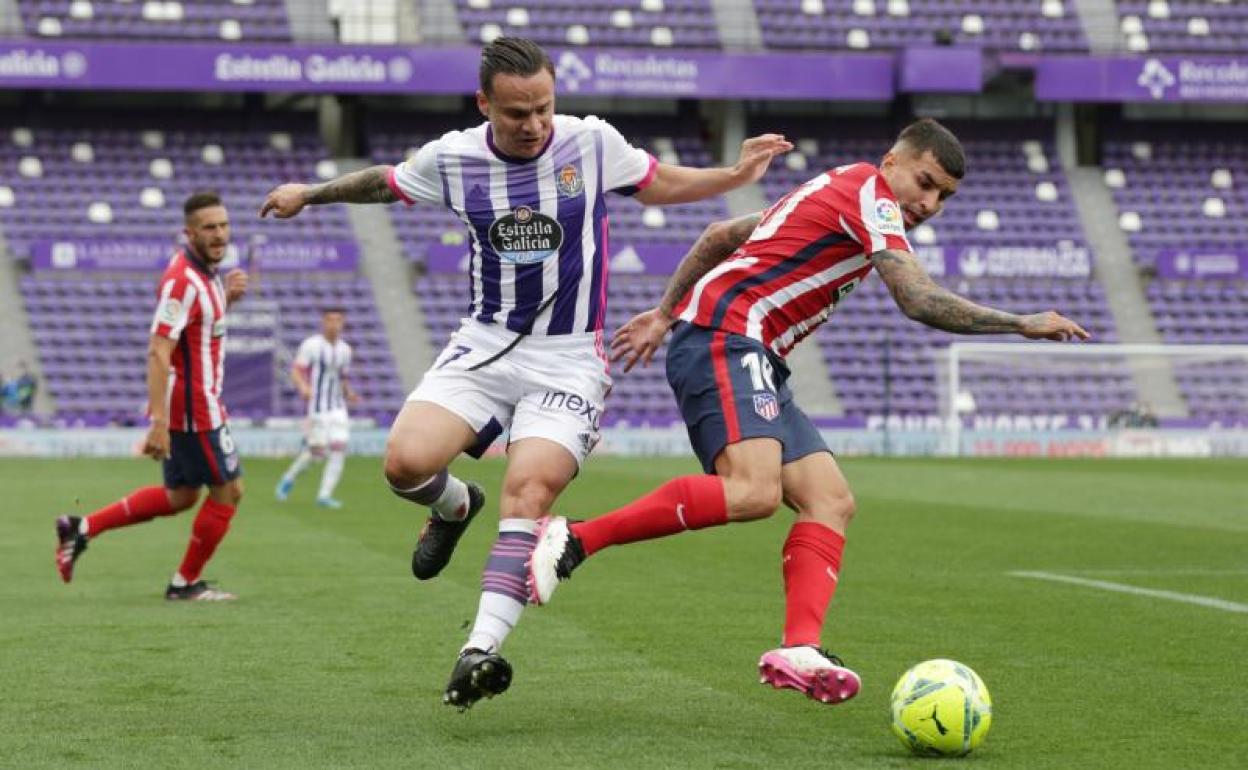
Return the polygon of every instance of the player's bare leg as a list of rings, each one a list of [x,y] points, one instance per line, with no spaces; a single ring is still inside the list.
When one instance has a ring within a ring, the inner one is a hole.
[[[671,480],[649,494],[619,509],[587,521],[571,522],[562,517],[554,517],[545,524],[531,560],[529,574],[530,600],[536,604],[546,604],[561,580],[566,580],[584,559],[605,547],[652,539],[737,521],[748,521],[767,517],[773,514],[781,502],[781,444],[774,438],[753,438],[730,444],[720,452],[715,461],[717,475],[686,476]]]
[[[475,623],[457,661],[444,697],[445,704],[467,708],[482,697],[491,697],[507,688],[511,680],[511,667],[499,654],[499,649],[518,621],[528,600],[527,565],[538,536],[539,520],[549,521],[548,513],[555,500],[571,481],[578,470],[576,459],[559,443],[542,438],[532,437],[519,440],[508,447],[508,465],[501,494],[499,533],[482,575],[482,591]]]
[[[231,521],[243,496],[244,489],[242,479],[237,478],[226,483],[210,486],[208,494],[197,514],[193,524],[191,536],[184,559],[166,589],[165,598],[172,601],[229,601],[237,598],[235,594],[212,588],[207,582],[201,579],[202,570],[212,556],[230,528]]]
[[[861,687],[860,678],[836,656],[821,649],[821,634],[825,616],[840,574],[840,565],[847,527],[854,514],[855,504],[848,484],[831,454],[826,452],[817,452],[784,465],[782,476],[785,501],[798,515],[783,548],[783,567],[786,601],[783,646],[764,653],[759,662],[760,681],[778,688],[795,689],[822,703],[839,703],[855,696]]]
[[[391,490],[400,497],[430,508],[432,512],[419,535],[412,559],[412,571],[417,578],[423,580],[436,576],[448,563],[463,532],[485,503],[484,491],[473,482],[464,483],[446,470],[454,459],[477,442],[476,433],[466,421],[447,409],[427,401],[408,401],[403,407],[392,426],[387,442],[384,468]]]
[[[72,580],[74,567],[77,560],[86,549],[89,541],[109,530],[141,523],[156,517],[173,515],[192,507],[198,499],[198,489],[181,487],[173,489],[156,486],[138,489],[126,497],[85,517],[67,515],[59,517],[56,522],[57,541],[56,563],[63,581],[67,583]]]

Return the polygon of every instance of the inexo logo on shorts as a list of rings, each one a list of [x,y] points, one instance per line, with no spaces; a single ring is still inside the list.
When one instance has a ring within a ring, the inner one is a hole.
[[[561,391],[547,391],[542,398],[541,405],[543,409],[555,411],[566,410],[586,419],[596,432],[600,426],[601,410],[591,402],[581,396]]]

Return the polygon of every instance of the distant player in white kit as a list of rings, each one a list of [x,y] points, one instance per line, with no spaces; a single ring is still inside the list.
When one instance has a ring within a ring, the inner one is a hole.
[[[341,477],[349,438],[348,404],[358,403],[358,396],[350,389],[348,373],[352,358],[352,348],[341,336],[345,323],[345,312],[337,307],[322,312],[322,331],[305,339],[300,345],[292,369],[292,378],[301,396],[308,403],[304,443],[299,454],[278,483],[275,494],[279,502],[288,499],[297,478],[315,460],[325,460],[325,465],[316,501],[318,506],[335,509],[341,508],[343,504],[332,496]]]
[[[476,105],[488,122],[466,130],[449,132],[398,166],[374,166],[319,185],[286,184],[270,192],[260,211],[291,218],[309,204],[418,202],[450,208],[467,227],[471,248],[469,315],[407,401],[391,428],[384,469],[394,494],[433,509],[413,553],[413,571],[418,579],[431,579],[446,566],[463,531],[485,502],[480,486],[452,477],[446,468],[462,452],[476,457],[509,428],[508,461],[500,498],[500,533],[484,570],[478,617],[453,669],[443,702],[462,708],[508,689],[512,668],[497,652],[527,603],[525,563],[536,542],[537,522],[573,478],[596,442],[610,379],[602,340],[608,288],[607,193],[630,196],[649,206],[705,200],[755,181],[764,174],[772,158],[792,148],[782,136],[768,135],[745,140],[735,167],[700,169],[665,164],[630,143],[605,120],[555,114],[555,68],[542,48],[523,39],[503,37],[483,48]]]

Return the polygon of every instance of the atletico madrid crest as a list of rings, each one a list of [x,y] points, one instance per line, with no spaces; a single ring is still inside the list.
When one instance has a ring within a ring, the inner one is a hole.
[[[780,408],[776,397],[770,393],[764,393],[753,395],[754,409],[759,416],[768,421],[773,421],[780,415]]]

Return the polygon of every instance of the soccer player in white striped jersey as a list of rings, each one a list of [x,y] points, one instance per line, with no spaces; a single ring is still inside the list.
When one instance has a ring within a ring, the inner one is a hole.
[[[299,454],[278,483],[275,494],[279,501],[287,500],[298,477],[315,460],[325,460],[325,465],[316,501],[318,506],[335,509],[342,508],[342,503],[332,496],[342,474],[349,437],[348,404],[358,403],[358,396],[350,389],[348,373],[352,358],[352,347],[341,337],[345,322],[345,312],[338,308],[329,308],[322,312],[322,331],[305,339],[300,345],[292,367],[292,378],[301,396],[308,403],[304,443]]]
[[[385,473],[395,495],[433,509],[413,554],[413,572],[420,580],[434,577],[447,565],[461,533],[484,504],[483,490],[448,473],[448,464],[463,452],[475,457],[508,430],[507,463],[499,504],[500,534],[484,570],[478,617],[452,673],[443,702],[462,709],[508,688],[512,667],[497,653],[527,603],[525,562],[536,541],[537,523],[576,474],[596,442],[610,379],[603,342],[608,287],[607,194],[631,196],[647,206],[684,203],[711,198],[759,180],[774,157],[792,146],[777,134],[746,139],[734,167],[692,168],[663,163],[628,142],[610,123],[595,117],[579,118],[555,113],[555,68],[544,50],[530,41],[502,36],[483,49],[476,103],[486,123],[427,142],[413,157],[396,167],[378,165],[317,185],[286,184],[270,192],[259,213],[291,218],[309,204],[418,202],[450,208],[467,227],[471,243],[470,313],[396,417],[386,450]]]

